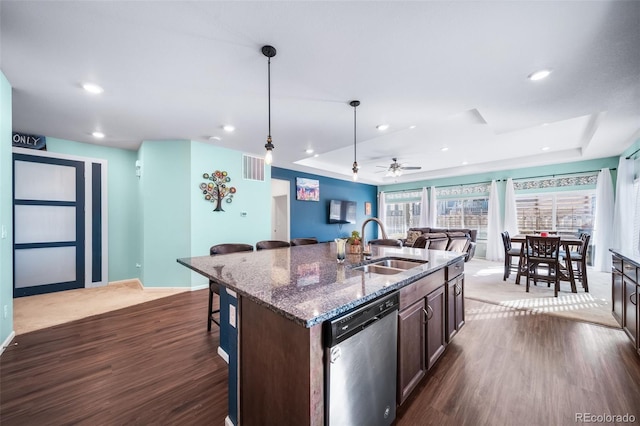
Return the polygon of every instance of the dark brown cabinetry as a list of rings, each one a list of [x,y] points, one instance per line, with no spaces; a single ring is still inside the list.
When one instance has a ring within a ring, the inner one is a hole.
[[[447,327],[446,331],[447,341],[448,343],[452,338],[460,329],[464,324],[464,261],[462,260],[447,267],[445,276],[447,283]]]
[[[635,349],[640,355],[640,329],[639,325],[640,315],[638,304],[638,292],[640,289],[639,281],[640,277],[640,264],[632,258],[625,256],[613,251],[612,280],[612,314],[620,324],[633,343]]]
[[[400,301],[398,347],[398,403],[402,404],[425,375],[443,354],[450,339],[464,323],[464,304],[463,299],[464,277],[464,261],[462,260],[446,267],[405,287],[400,290]],[[446,279],[450,276],[451,280]]]

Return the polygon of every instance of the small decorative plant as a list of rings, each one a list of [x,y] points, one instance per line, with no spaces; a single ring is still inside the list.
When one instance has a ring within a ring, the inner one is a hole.
[[[354,230],[351,234],[347,241],[349,245],[349,252],[352,253],[360,253],[360,252],[362,245],[362,240],[359,232]]]

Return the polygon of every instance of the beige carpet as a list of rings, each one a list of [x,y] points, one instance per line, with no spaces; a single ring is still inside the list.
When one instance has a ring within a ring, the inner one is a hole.
[[[546,314],[618,328],[621,328],[611,314],[611,273],[597,272],[588,267],[589,293],[585,292],[577,281],[578,293],[571,293],[569,282],[561,282],[561,291],[556,299],[553,294],[553,289],[547,287],[546,283],[539,283],[537,287],[531,284],[530,292],[526,293],[526,281],[523,277],[520,285],[515,285],[515,272],[506,281],[502,281],[503,271],[503,263],[474,258],[465,264],[465,297],[472,299],[490,303],[507,308],[514,308],[528,313],[541,314]]]
[[[32,331],[87,317],[172,295],[187,290],[175,288],[162,289],[158,288],[144,289],[137,280],[113,283],[101,287],[71,290],[46,294],[18,298],[14,299],[14,331],[18,335]]]

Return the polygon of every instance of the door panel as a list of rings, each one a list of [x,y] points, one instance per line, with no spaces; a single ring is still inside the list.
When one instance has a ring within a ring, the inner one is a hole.
[[[14,221],[16,229],[21,229],[20,234],[15,236],[15,243],[19,244],[52,242],[70,242],[76,240],[76,208],[71,206],[54,206],[32,205],[15,205],[15,211]]]
[[[14,297],[85,287],[85,213],[84,162],[57,158],[33,156],[15,153],[13,166],[14,182]]]
[[[14,278],[16,288],[22,288],[66,282],[76,281],[76,247],[52,247],[50,248],[36,248],[19,250],[15,252],[15,267]]]

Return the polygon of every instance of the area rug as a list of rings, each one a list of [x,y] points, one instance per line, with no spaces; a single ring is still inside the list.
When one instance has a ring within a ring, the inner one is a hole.
[[[612,327],[620,328],[611,311],[611,274],[597,271],[588,267],[589,293],[585,292],[582,288],[580,282],[576,282],[578,293],[571,293],[570,283],[562,281],[559,296],[554,298],[553,288],[549,288],[546,283],[540,283],[536,286],[531,284],[529,293],[526,292],[526,281],[523,277],[520,285],[515,284],[516,275],[512,272],[507,280],[503,282],[503,275],[504,267],[502,262],[494,262],[475,258],[465,264],[465,297],[471,299],[494,304],[510,310],[515,309],[527,314],[545,314]],[[496,313],[500,312],[499,308]]]

